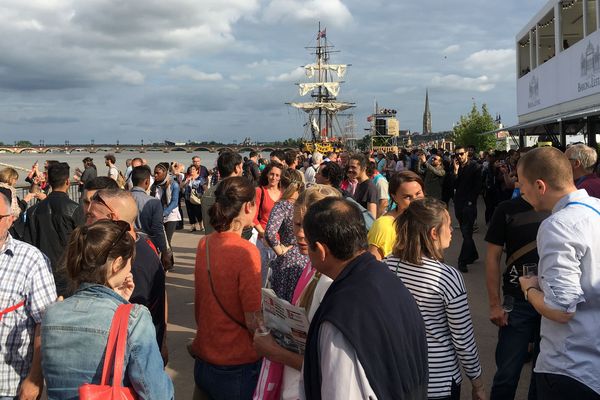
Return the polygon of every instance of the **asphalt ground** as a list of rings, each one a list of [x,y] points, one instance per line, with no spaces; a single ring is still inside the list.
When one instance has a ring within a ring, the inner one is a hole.
[[[186,223],[186,229],[176,232],[172,242],[175,255],[176,270],[167,274],[167,285],[169,317],[168,332],[169,361],[167,371],[174,381],[176,399],[192,399],[194,383],[193,376],[193,359],[189,356],[186,346],[195,335],[194,298],[194,267],[196,246],[202,235],[197,232],[192,233]],[[475,334],[483,370],[483,378],[488,396],[495,369],[495,352],[498,328],[489,321],[489,316],[484,263],[486,246],[484,240],[486,230],[483,203],[479,201],[478,224],[479,230],[473,235],[481,258],[469,267],[469,272],[463,275],[465,279]],[[456,267],[462,239],[460,231],[455,229],[451,245],[445,255],[446,262]],[[526,399],[530,376],[531,364],[524,365],[515,399]],[[465,376],[462,384],[461,399],[471,399],[471,386]],[[458,225],[455,220],[453,225]]]

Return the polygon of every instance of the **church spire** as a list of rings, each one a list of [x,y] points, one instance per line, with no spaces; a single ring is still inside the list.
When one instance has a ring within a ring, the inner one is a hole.
[[[428,89],[426,89],[425,110],[424,109],[423,120],[423,129],[422,134],[427,134],[431,133],[432,129],[431,118],[431,114],[429,106],[428,91]]]

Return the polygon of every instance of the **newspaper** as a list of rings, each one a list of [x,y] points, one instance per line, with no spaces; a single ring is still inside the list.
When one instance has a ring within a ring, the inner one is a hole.
[[[277,297],[273,290],[262,288],[262,299],[263,315],[265,326],[270,329],[272,335],[279,345],[293,352],[300,354],[304,354],[308,330],[310,325],[304,308],[295,306],[284,300]]]

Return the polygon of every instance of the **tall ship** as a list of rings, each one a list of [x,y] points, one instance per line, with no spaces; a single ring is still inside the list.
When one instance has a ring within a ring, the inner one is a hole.
[[[309,118],[304,125],[305,129],[303,141],[303,151],[310,152],[316,151],[325,154],[342,149],[348,140],[354,137],[354,125],[353,116],[343,112],[355,107],[355,103],[351,102],[338,100],[341,86],[349,64],[340,64],[332,63],[330,58],[332,53],[338,53],[333,50],[334,46],[328,43],[326,29],[321,30],[320,23],[315,46],[307,47],[315,57],[315,62],[304,66],[307,82],[297,83],[301,97],[310,96],[309,101],[285,103],[306,113]]]

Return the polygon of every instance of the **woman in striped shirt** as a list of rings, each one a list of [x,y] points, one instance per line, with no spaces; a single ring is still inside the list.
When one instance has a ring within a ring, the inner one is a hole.
[[[429,375],[428,394],[429,399],[460,399],[460,385],[462,380],[459,361],[472,384],[472,399],[485,399],[484,386],[481,379],[482,372],[474,336],[465,286],[462,276],[457,270],[443,263],[443,251],[449,247],[452,235],[451,218],[446,209],[445,204],[433,198],[426,198],[411,202],[410,206],[398,218],[396,226],[398,236],[392,255],[385,260],[389,268],[399,276],[416,300],[424,320],[427,334]]]

